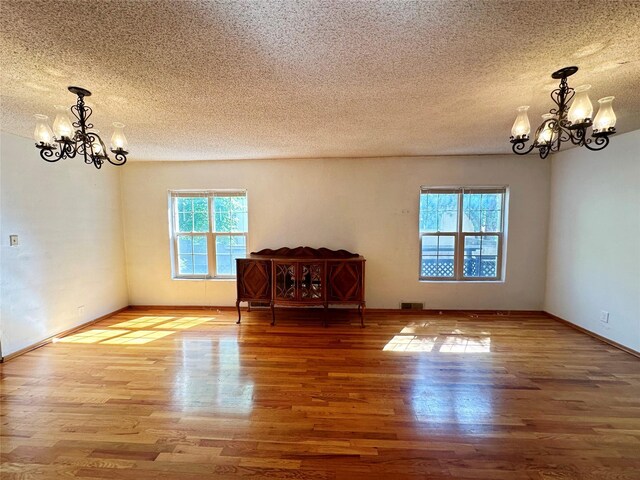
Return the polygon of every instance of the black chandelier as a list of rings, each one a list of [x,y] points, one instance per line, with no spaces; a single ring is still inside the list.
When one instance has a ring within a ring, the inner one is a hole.
[[[36,142],[36,146],[40,151],[40,155],[46,162],[56,162],[65,158],[73,158],[78,154],[83,155],[85,164],[92,164],[99,170],[105,161],[117,166],[123,165],[126,161],[127,149],[127,141],[123,131],[124,125],[120,123],[113,123],[114,131],[111,141],[111,151],[115,157],[113,161],[108,154],[104,143],[96,131],[89,131],[95,127],[87,121],[92,113],[91,107],[85,105],[84,98],[90,96],[91,92],[83,88],[70,86],[68,90],[78,96],[77,101],[70,109],[77,120],[72,123],[67,113],[67,109],[62,106],[56,106],[57,113],[53,125],[53,130],[49,127],[46,115],[35,114],[37,120],[34,135]]]
[[[534,148],[538,149],[541,158],[546,158],[550,153],[559,151],[562,143],[568,141],[577,146],[583,146],[592,151],[603,150],[609,143],[609,136],[615,134],[616,117],[612,107],[613,96],[598,99],[600,106],[597,115],[592,120],[593,106],[588,95],[589,85],[584,85],[574,89],[568,86],[567,78],[578,71],[578,67],[573,66],[560,69],[552,74],[552,78],[560,80],[559,88],[552,91],[550,96],[557,107],[542,115],[543,121],[536,131],[534,139],[530,146],[526,149],[526,143],[529,139],[530,125],[527,113],[529,106],[522,106],[517,109],[518,114],[512,128],[510,140],[513,152],[519,155],[529,154]],[[587,129],[592,128],[591,136],[587,136]]]

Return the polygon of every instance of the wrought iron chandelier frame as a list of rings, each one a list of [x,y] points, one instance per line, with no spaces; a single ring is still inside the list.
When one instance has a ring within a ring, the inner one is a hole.
[[[540,157],[544,159],[551,153],[560,151],[562,143],[569,142],[577,146],[585,146],[588,150],[597,151],[606,148],[609,143],[609,136],[615,134],[615,127],[610,127],[602,131],[593,131],[590,139],[587,135],[587,130],[592,127],[593,121],[589,118],[578,124],[572,124],[567,118],[570,103],[575,94],[575,90],[569,86],[567,78],[578,71],[578,67],[572,66],[560,69],[552,74],[552,78],[560,80],[559,87],[553,90],[550,95],[556,107],[548,111],[554,117],[545,120],[536,130],[533,142],[526,149],[526,143],[531,138],[527,135],[517,137],[511,136],[512,150],[515,154],[525,155],[531,152],[534,148],[538,148]],[[552,133],[549,141],[545,143],[539,142],[540,133],[546,128],[550,129]]]
[[[41,158],[48,162],[55,162],[67,158],[73,158],[79,154],[83,156],[85,164],[92,164],[99,170],[106,160],[117,167],[126,164],[128,151],[121,148],[109,150],[114,154],[115,160],[111,159],[107,152],[106,146],[97,132],[89,131],[95,127],[88,120],[93,112],[92,108],[86,105],[83,98],[91,96],[91,92],[81,87],[69,86],[68,90],[78,96],[76,103],[70,109],[76,120],[71,125],[76,129],[72,137],[55,138],[56,145],[41,142],[35,144],[40,151]]]

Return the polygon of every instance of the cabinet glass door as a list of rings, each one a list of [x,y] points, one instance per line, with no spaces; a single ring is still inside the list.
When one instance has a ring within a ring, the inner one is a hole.
[[[295,263],[289,262],[274,262],[274,295],[275,299],[286,300],[294,300],[296,297],[296,288],[297,284],[296,279],[296,267]]]
[[[299,294],[301,300],[323,300],[324,296],[324,287],[323,283],[324,271],[324,263],[299,263]]]

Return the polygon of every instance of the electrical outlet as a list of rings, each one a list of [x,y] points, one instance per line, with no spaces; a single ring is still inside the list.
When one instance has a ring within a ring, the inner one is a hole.
[[[603,310],[603,311],[600,312],[600,321],[604,323],[609,323],[609,312]]]
[[[19,243],[18,239],[18,235],[11,235],[10,234],[9,239],[10,246],[17,246]]]

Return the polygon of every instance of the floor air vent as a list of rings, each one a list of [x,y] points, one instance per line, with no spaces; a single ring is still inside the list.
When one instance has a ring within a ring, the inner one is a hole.
[[[400,307],[403,310],[422,310],[424,309],[424,305],[423,303],[415,302],[401,302]]]

